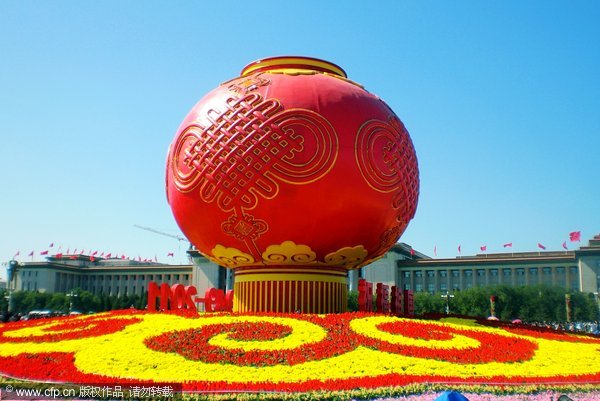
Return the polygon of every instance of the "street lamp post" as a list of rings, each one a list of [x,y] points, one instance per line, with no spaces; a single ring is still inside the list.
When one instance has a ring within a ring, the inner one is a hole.
[[[14,277],[15,281],[15,288],[16,286],[16,277],[17,271],[19,267],[19,263],[15,260],[8,261],[7,274],[7,289],[8,311],[10,315],[14,309],[12,293],[13,293],[13,287],[12,282]]]
[[[446,304],[446,314],[449,315],[450,309],[450,298],[452,298],[455,296],[451,294],[447,290],[446,293],[441,295],[442,298],[445,298]]]
[[[70,314],[73,310],[74,300],[73,298],[78,296],[79,295],[72,291],[71,291],[65,295],[69,298],[69,312]]]

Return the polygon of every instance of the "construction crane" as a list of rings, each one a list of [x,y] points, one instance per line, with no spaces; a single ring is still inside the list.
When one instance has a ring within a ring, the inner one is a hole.
[[[177,235],[170,234],[148,227],[142,226],[134,224],[134,227],[144,230],[148,231],[161,235],[177,239],[179,241],[183,241],[188,242],[187,238],[182,237]]]

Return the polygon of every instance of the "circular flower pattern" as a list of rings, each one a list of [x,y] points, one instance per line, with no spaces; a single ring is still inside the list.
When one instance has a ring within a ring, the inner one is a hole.
[[[105,314],[98,314],[90,316],[79,316],[59,317],[51,320],[43,319],[31,321],[20,321],[13,324],[0,326],[0,343],[29,342],[33,341],[40,342],[55,342],[85,337],[93,337],[113,333],[121,330],[125,327],[131,324],[140,322],[142,320],[137,317],[124,317],[118,318],[113,315]]]
[[[208,363],[227,363],[236,365],[263,366],[282,364],[292,365],[331,357],[349,351],[355,347],[355,342],[345,341],[350,337],[348,321],[341,319],[335,319],[324,317],[307,315],[296,318],[292,325],[289,321],[269,322],[273,317],[257,321],[252,321],[242,318],[237,323],[207,325],[200,328],[168,332],[145,340],[145,344],[152,350],[177,353],[190,360],[202,361]]]
[[[474,328],[464,328],[451,326],[433,322],[425,324],[414,320],[383,316],[361,318],[351,321],[352,329],[361,336],[361,343],[375,348],[382,351],[423,358],[442,359],[456,363],[517,362],[530,359],[535,353],[537,346],[535,342],[507,333],[494,333]]]
[[[418,320],[371,314],[306,315],[298,314],[204,314],[194,317],[175,314],[119,311],[91,316],[13,323],[0,326],[0,374],[22,379],[64,382],[181,383],[185,390],[214,391],[291,391],[340,390],[439,382],[515,384],[532,383],[587,383],[600,381],[600,340],[594,337],[501,326],[488,326],[483,322]]]

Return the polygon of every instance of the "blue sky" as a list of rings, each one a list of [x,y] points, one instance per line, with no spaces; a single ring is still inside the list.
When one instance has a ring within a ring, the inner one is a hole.
[[[180,235],[163,193],[166,150],[181,120],[198,99],[222,82],[237,76],[246,63],[274,55],[304,55],[326,59],[343,67],[351,78],[385,100],[405,123],[418,153],[421,177],[421,193],[417,214],[400,240],[431,256],[435,246],[439,257],[455,257],[460,243],[463,255],[476,253],[486,244],[489,252],[502,251],[502,243],[513,242],[513,251],[536,251],[538,242],[558,251],[570,231],[581,231],[584,241],[600,232],[600,23],[600,3],[593,1],[556,2],[400,1],[363,2],[331,1],[282,2],[278,1],[233,2],[171,1],[0,1],[0,227],[0,261],[6,262],[18,251],[23,262],[32,249],[38,256],[51,242],[65,250],[74,248],[174,262],[185,262],[185,243],[132,227],[136,224]]]

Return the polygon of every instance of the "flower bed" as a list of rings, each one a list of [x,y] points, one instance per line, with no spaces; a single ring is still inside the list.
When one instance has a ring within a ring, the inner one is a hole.
[[[442,383],[456,385],[492,384],[496,386],[578,384],[582,386],[600,384],[600,339],[594,337],[536,330],[462,319],[420,320],[372,314],[351,313],[331,315],[275,314],[206,314],[195,316],[171,313],[153,313],[125,310],[94,315],[11,323],[0,326],[0,375],[26,380],[80,383],[179,383],[187,391],[270,391],[281,392],[338,391],[407,387],[421,384]]]

